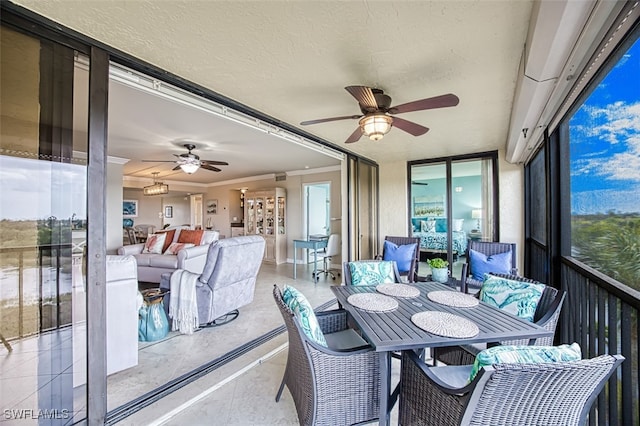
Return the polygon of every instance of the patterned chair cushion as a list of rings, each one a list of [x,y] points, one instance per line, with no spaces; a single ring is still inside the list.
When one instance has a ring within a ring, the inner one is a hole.
[[[582,358],[580,346],[576,343],[570,345],[550,346],[496,346],[479,352],[476,357],[470,374],[469,381],[471,382],[483,367],[495,364],[508,363],[541,363],[558,362],[577,361]]]
[[[285,285],[283,290],[282,297],[284,302],[291,309],[301,325],[303,331],[307,337],[320,345],[327,347],[326,341],[312,307],[309,303],[305,296],[292,286]]]
[[[523,319],[533,322],[537,306],[545,287],[543,283],[530,283],[498,277],[489,274],[485,274],[483,284],[480,293],[480,300],[484,302],[518,316]]]
[[[396,261],[399,272],[407,272],[410,270],[412,261],[414,259],[417,243],[402,245],[398,245],[389,241],[385,241],[383,251],[383,260],[387,261]]]
[[[386,260],[373,262],[353,262],[349,263],[349,268],[351,275],[351,285],[375,285],[383,283],[395,283],[394,265],[393,267],[394,261]]]
[[[485,273],[511,273],[512,267],[512,254],[511,250],[506,252],[487,256],[485,254],[469,248],[469,255],[470,271],[472,278],[478,281],[482,281]]]

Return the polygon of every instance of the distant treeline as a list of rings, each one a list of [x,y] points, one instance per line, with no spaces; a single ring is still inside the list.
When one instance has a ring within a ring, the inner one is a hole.
[[[618,214],[611,212],[604,214],[578,215],[572,215],[571,241],[573,257],[632,288],[640,291],[640,214],[636,213]]]

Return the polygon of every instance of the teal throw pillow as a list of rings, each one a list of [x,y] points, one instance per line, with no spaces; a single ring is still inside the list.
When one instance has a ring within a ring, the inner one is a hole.
[[[383,251],[383,260],[396,261],[399,272],[407,272],[410,270],[411,264],[415,254],[417,243],[402,245],[398,245],[389,241],[385,241]]]
[[[394,261],[384,261],[368,262],[353,262],[349,263],[349,267],[351,275],[351,285],[375,285],[385,283],[395,283]]]
[[[291,309],[301,325],[303,331],[307,337],[320,345],[327,347],[327,344],[313,309],[304,295],[293,287],[285,285],[282,295],[283,300],[287,306]]]
[[[473,380],[482,367],[496,364],[511,363],[541,363],[560,362],[577,361],[582,358],[580,346],[576,343],[570,345],[550,346],[496,346],[482,351],[477,354],[470,375],[469,381]]]
[[[487,256],[485,254],[469,248],[469,259],[471,270],[471,276],[478,281],[482,281],[485,273],[511,273],[512,267],[512,254],[511,250],[506,252]]]
[[[436,218],[435,221],[435,232],[447,232],[447,219],[445,218]]]
[[[485,274],[483,284],[480,293],[480,300],[484,302],[513,314],[523,319],[533,322],[536,309],[545,287],[543,283],[530,283],[498,277],[489,274]]]

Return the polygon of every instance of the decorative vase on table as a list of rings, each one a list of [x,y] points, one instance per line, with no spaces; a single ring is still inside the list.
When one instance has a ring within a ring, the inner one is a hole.
[[[431,268],[432,276],[432,280],[442,283],[447,283],[449,278],[450,272],[448,268],[449,262],[446,260],[436,257],[428,260],[429,267]]]
[[[448,281],[450,272],[448,268],[432,268],[432,277],[433,281],[436,281],[442,283],[447,283]]]

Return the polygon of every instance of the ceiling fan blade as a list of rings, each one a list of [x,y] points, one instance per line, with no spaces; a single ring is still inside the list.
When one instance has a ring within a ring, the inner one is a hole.
[[[141,160],[141,162],[168,162],[175,163],[175,161],[173,160]]]
[[[392,114],[396,114],[424,110],[448,107],[456,106],[459,102],[459,98],[453,94],[447,94],[438,96],[415,101],[399,105],[389,108],[388,112]]]
[[[180,165],[175,166],[172,170],[174,171],[179,170],[181,170],[181,169]]]
[[[211,171],[218,172],[222,171],[222,170],[218,168],[211,165],[205,164],[201,164],[200,168]]]
[[[225,165],[223,166],[230,165],[226,162],[222,161],[204,160],[200,160],[201,164],[214,165]]]
[[[303,125],[306,125],[322,123],[326,122],[342,120],[349,119],[358,119],[362,116],[360,115],[353,115],[349,116],[345,116],[328,118],[312,120],[304,121],[299,124]]]
[[[345,142],[346,143],[352,143],[356,142],[361,138],[362,134],[362,131],[359,126],[349,137]]]
[[[377,111],[378,105],[375,97],[370,87],[364,86],[348,86],[344,88],[363,106]]]
[[[414,136],[419,136],[424,134],[428,132],[429,128],[425,127],[413,122],[399,118],[400,117],[393,117],[393,127],[396,127]]]

